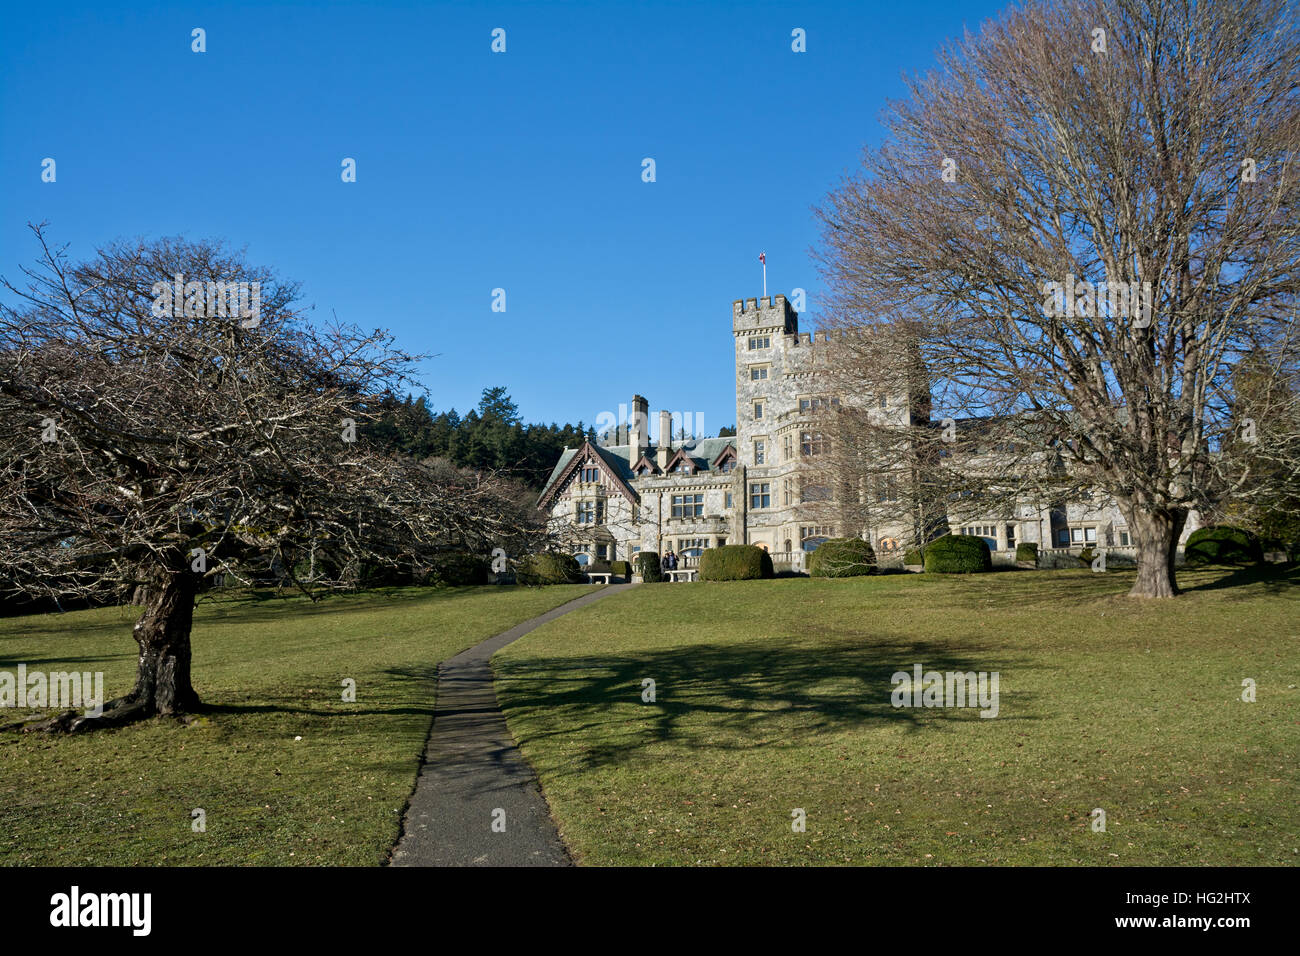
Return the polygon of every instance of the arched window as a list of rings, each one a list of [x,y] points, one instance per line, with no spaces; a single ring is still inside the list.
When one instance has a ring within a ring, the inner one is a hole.
[[[584,552],[579,552],[574,555],[575,559],[580,566],[584,567],[591,563],[590,555]]]
[[[882,537],[879,542],[878,549],[883,552],[892,552],[898,550],[899,545],[897,540],[891,537]]]

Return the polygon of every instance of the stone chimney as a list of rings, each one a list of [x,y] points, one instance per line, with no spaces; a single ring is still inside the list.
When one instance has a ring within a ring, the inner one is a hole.
[[[648,401],[640,395],[634,395],[631,404],[631,415],[629,423],[628,452],[628,459],[629,467],[634,466],[648,445]]]
[[[672,417],[670,412],[662,409],[659,413],[659,442],[657,448],[657,464],[661,470],[666,468],[672,453]]]

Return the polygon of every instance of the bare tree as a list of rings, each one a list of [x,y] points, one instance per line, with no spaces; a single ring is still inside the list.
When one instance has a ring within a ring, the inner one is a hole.
[[[158,714],[181,714],[200,706],[190,676],[192,613],[196,597],[218,574],[246,580],[267,573],[312,589],[360,579],[368,567],[415,567],[447,548],[487,554],[494,545],[509,547],[520,531],[497,483],[491,477],[438,469],[375,452],[358,434],[358,425],[373,418],[381,394],[405,380],[413,357],[395,349],[388,335],[338,325],[317,330],[293,307],[297,289],[216,244],[178,240],[111,244],[85,263],[74,264],[34,226],[42,253],[22,286],[3,281],[16,300],[0,307],[0,412],[9,425],[0,436],[0,562],[9,585],[30,594],[113,597],[140,583],[148,588],[146,607],[133,633],[139,648],[137,684],[96,718],[62,714],[44,728],[82,730]]]
[[[889,111],[887,144],[864,153],[863,170],[845,179],[822,204],[821,265],[831,287],[828,323],[871,333],[909,322],[935,389],[935,417],[980,418],[988,447],[1017,456],[1010,473],[1044,475],[1055,488],[1061,476],[1111,495],[1125,516],[1139,554],[1135,596],[1166,597],[1177,593],[1173,567],[1177,542],[1190,510],[1207,508],[1229,490],[1215,463],[1234,428],[1231,372],[1259,347],[1294,350],[1294,306],[1300,287],[1300,44],[1295,6],[1288,0],[1040,0],[1012,10],[940,55],[938,69],[910,83],[910,98]]]

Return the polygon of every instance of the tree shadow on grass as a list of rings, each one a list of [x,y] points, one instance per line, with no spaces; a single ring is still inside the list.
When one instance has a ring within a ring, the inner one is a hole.
[[[1300,584],[1300,564],[1265,564],[1235,567],[1208,567],[1185,570],[1210,571],[1228,571],[1210,581],[1185,587],[1183,592],[1210,591],[1257,586],[1270,596],[1275,596],[1286,592]],[[1241,598],[1248,599],[1253,593],[1242,593]]]
[[[647,748],[663,743],[689,751],[748,751],[763,748],[788,749],[808,745],[818,736],[862,727],[903,727],[909,732],[957,730],[953,722],[993,723],[979,716],[979,706],[911,708],[891,705],[892,675],[920,664],[925,672],[1013,671],[1042,666],[1009,659],[995,651],[983,656],[958,656],[950,646],[927,642],[878,642],[811,648],[765,640],[725,646],[698,644],[642,652],[623,657],[599,656],[553,659],[499,657],[493,660],[499,697],[519,743],[544,773],[577,774],[599,767],[633,761]],[[1008,690],[1001,681],[998,720],[1034,721],[1033,694]],[[643,679],[655,681],[655,702],[642,702]],[[564,740],[590,743],[574,756],[564,756]],[[555,741],[533,749],[528,746],[550,738]]]

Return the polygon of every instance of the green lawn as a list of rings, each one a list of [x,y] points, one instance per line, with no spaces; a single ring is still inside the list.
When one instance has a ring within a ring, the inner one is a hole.
[[[1129,600],[1132,573],[1072,571],[642,586],[590,606],[535,631],[494,657],[499,694],[515,737],[538,772],[563,836],[582,862],[596,864],[1179,865],[1300,864],[1300,572],[1271,569],[1260,572],[1181,572],[1186,595],[1170,602]],[[998,671],[1001,714],[982,720],[975,710],[893,708],[891,675],[919,663],[937,671]],[[1106,832],[1089,827],[1094,807],[1107,811]],[[1241,700],[1243,678],[1257,682],[1257,702]],[[792,810],[806,810],[806,833],[792,832]],[[656,681],[656,703],[641,702],[644,678]]]
[[[532,589],[490,588],[395,590],[331,598],[315,606],[300,597],[248,598],[201,603],[195,614],[193,671],[196,690],[214,709],[189,727],[166,719],[76,737],[0,733],[0,864],[73,865],[212,864],[379,864],[395,842],[431,721],[437,663],[466,647],[590,590],[589,585]],[[0,670],[65,670],[103,671],[109,698],[129,691],[133,681],[136,650],[129,631],[140,609],[107,609],[0,620]],[[192,832],[191,810],[206,811],[206,833]],[[357,703],[342,702],[344,678],[356,680]],[[0,712],[0,724],[22,715]]]

